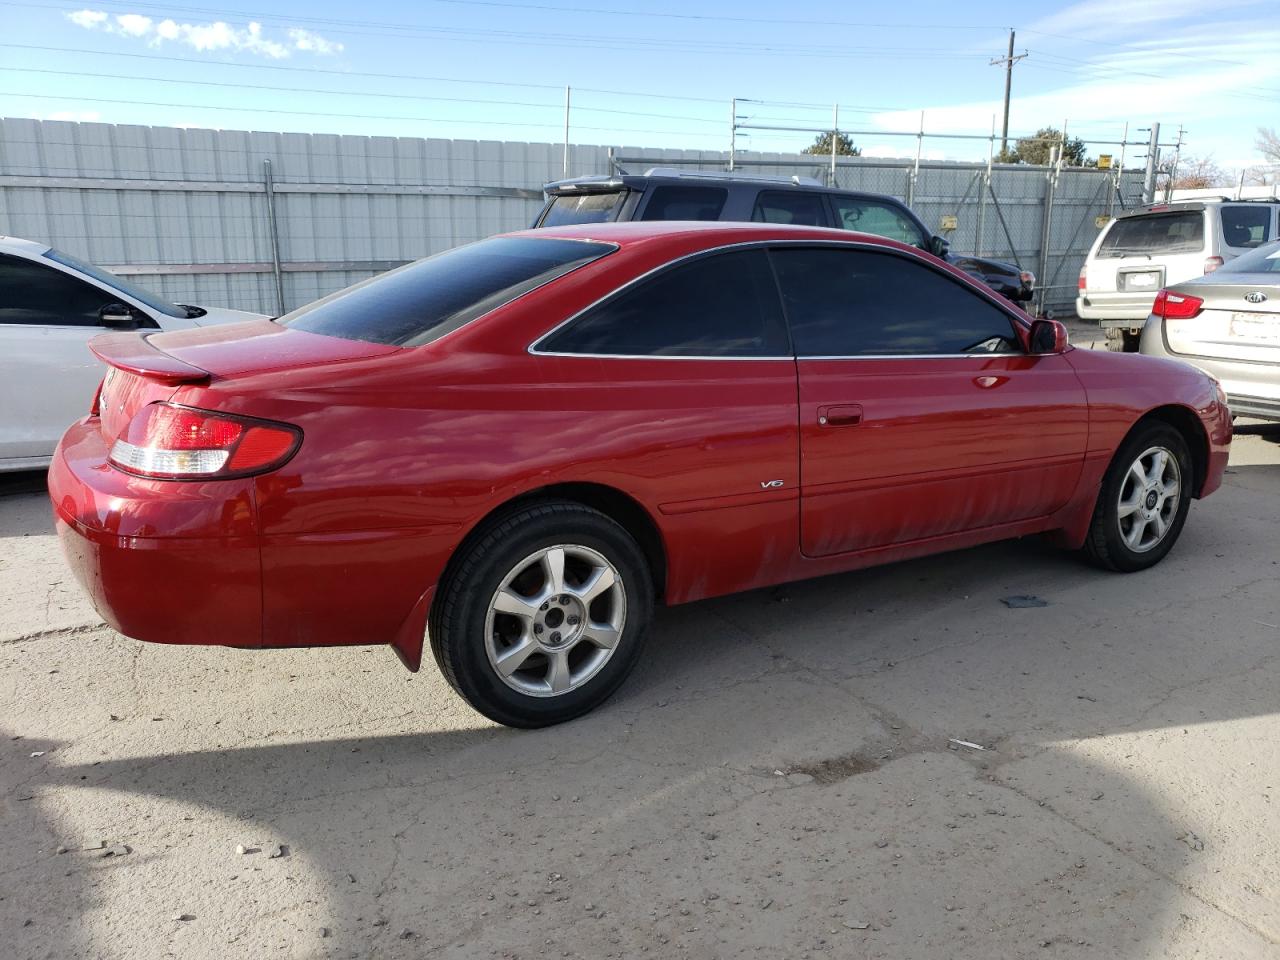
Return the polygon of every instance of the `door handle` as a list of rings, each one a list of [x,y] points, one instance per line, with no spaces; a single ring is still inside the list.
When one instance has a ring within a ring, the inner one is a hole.
[[[861,405],[854,404],[822,405],[817,410],[819,426],[838,426],[855,425],[862,422],[863,412]]]
[[[974,378],[973,383],[980,388],[987,389],[996,387],[1008,381],[1010,377],[1004,376],[983,375]]]

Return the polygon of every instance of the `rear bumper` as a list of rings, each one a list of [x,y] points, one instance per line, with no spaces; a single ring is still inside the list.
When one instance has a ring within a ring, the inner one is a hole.
[[[199,482],[144,480],[111,468],[97,418],[87,418],[69,428],[55,452],[47,481],[65,559],[102,617],[121,634],[147,642],[252,648],[391,644],[410,669],[417,669],[433,588],[460,536],[458,525],[262,533],[257,505],[260,494],[252,478]],[[377,503],[371,502],[366,515],[377,518]]]
[[[146,481],[123,474],[106,464],[106,450],[95,418],[87,418],[69,428],[54,455],[47,480],[64,557],[98,612],[113,628],[130,637],[151,642],[256,647],[262,645],[262,571],[249,482],[189,483]]]
[[[1155,294],[1155,290],[1148,294],[1110,293],[1091,293],[1087,291],[1076,298],[1076,315],[1083,319],[1102,321],[1132,321],[1133,329],[1140,329],[1151,312]]]

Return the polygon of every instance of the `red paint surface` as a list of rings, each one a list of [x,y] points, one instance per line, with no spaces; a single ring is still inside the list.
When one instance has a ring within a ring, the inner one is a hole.
[[[1049,530],[1070,547],[1082,543],[1101,478],[1118,444],[1141,417],[1162,407],[1190,412],[1203,427],[1207,472],[1200,495],[1216,490],[1226,459],[1231,423],[1209,380],[1188,366],[1137,355],[1075,351],[1050,356],[871,360],[772,360],[608,359],[530,355],[525,347],[556,324],[629,280],[684,254],[734,243],[801,238],[850,242],[848,232],[762,225],[629,223],[540,230],[537,235],[608,239],[619,251],[541,288],[428,346],[404,349],[323,337],[260,322],[153,336],[145,352],[116,343],[107,352],[159,367],[158,376],[118,372],[106,390],[101,418],[89,416],[69,430],[56,453],[48,482],[68,559],[100,611],[119,630],[137,639],[256,647],[388,643],[416,667],[434,587],[457,546],[488,514],[512,500],[558,484],[589,484],[621,494],[648,514],[666,556],[665,601],[675,603]],[[257,478],[200,482],[146,481],[109,467],[105,452],[141,405],[169,399],[190,406],[296,424],[305,434],[300,450],[283,468]],[[163,383],[170,362],[212,372],[206,383]],[[948,270],[984,297],[986,290],[930,256],[869,236],[855,240],[897,248]],[[1023,339],[1029,319],[1013,309]]]

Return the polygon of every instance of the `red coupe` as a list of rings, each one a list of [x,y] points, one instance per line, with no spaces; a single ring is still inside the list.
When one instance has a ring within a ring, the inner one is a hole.
[[[408,265],[272,320],[154,335],[106,334],[91,347],[111,367],[90,414],[67,430],[48,481],[65,555],[104,618],[124,635],[144,640],[257,648],[387,643],[415,670],[427,641],[448,682],[488,718],[526,728],[565,720],[595,707],[618,687],[639,657],[655,600],[672,604],[1046,531],[1111,570],[1149,568],[1174,546],[1192,501],[1219,487],[1231,437],[1231,420],[1218,384],[1189,366],[1144,356],[1070,349],[1061,323],[1031,319],[942,261],[893,241],[841,231],[753,224],[588,224],[495,237]]]

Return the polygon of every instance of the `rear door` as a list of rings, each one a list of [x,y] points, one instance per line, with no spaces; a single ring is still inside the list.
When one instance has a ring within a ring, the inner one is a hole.
[[[918,257],[850,245],[836,247],[788,246],[770,251],[797,355],[801,454],[801,545],[805,556],[822,556],[892,545],[1048,515],[1066,504],[1078,480],[1086,444],[1088,419],[1083,388],[1063,355],[1027,356],[1021,347],[1009,312]]]
[[[831,222],[824,195],[816,191],[802,190],[761,190],[757,196],[751,217],[753,222],[814,226],[830,226]]]
[[[105,369],[86,347],[91,338],[105,332],[98,313],[107,305],[120,302],[119,297],[51,267],[12,255],[0,255],[0,459],[48,457],[67,426],[86,414]]]

